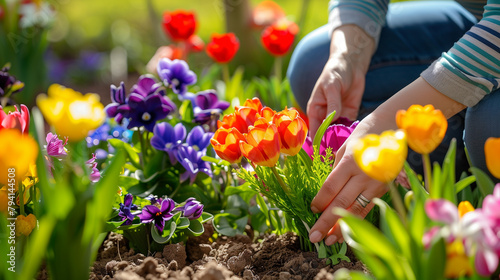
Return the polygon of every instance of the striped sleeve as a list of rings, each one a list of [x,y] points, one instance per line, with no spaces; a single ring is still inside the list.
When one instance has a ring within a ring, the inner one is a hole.
[[[365,30],[365,32],[374,38],[377,44],[379,38],[381,29],[385,22],[389,0],[331,0],[329,3],[329,20],[331,31],[342,25],[350,24],[354,24]]]
[[[489,0],[484,8],[483,18],[473,27],[447,52],[442,54],[441,58],[436,61],[427,69],[420,75],[437,90],[451,98],[467,106],[473,106],[479,102],[485,95],[499,88],[500,78],[500,0]]]

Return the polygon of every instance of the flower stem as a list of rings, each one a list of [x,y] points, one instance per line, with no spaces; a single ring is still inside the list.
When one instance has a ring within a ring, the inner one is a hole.
[[[146,156],[147,150],[146,152],[145,142],[143,138],[144,137],[143,134],[142,128],[141,126],[138,130],[139,135],[139,139],[141,147],[142,152],[141,155],[141,162],[142,168],[143,170],[145,169],[147,154]]]
[[[408,226],[407,219],[406,209],[401,198],[401,196],[397,189],[395,184],[392,181],[388,183],[390,188],[391,196],[394,207],[400,216],[402,221],[406,228],[407,224]]]
[[[277,56],[275,57],[274,66],[274,74],[278,81],[279,82],[281,83],[282,79],[282,61],[283,61],[281,56]]]
[[[422,154],[423,164],[424,169],[425,187],[430,194],[431,192],[431,169],[431,164],[429,154]]]
[[[226,97],[228,92],[227,91],[229,86],[230,80],[230,74],[229,67],[228,63],[225,63],[221,65],[222,67],[222,71],[223,79],[225,84],[226,90]]]
[[[271,169],[276,178],[277,178],[278,182],[282,188],[285,192],[287,195],[290,191],[290,189],[289,188],[282,179],[278,172],[277,173],[276,167],[272,166]]]

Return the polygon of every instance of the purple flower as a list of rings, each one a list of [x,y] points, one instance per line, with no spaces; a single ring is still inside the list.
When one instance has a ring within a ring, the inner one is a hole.
[[[187,199],[184,205],[184,206],[178,208],[175,210],[183,211],[183,216],[186,217],[191,220],[196,219],[197,219],[202,215],[204,206],[198,201],[194,198],[193,199],[192,197]]]
[[[144,97],[146,97],[152,94],[154,94],[162,90],[161,88],[162,84],[158,82],[157,81],[152,75],[143,75],[139,77],[138,82],[134,85],[133,86],[131,90],[131,93],[136,93]],[[160,95],[164,95],[164,91],[163,89],[163,94]]]
[[[193,184],[195,180],[197,175],[200,171],[205,173],[210,176],[212,176],[211,168],[209,163],[202,160],[202,156],[206,154],[200,151],[196,151],[193,147],[187,146],[180,146],[177,156],[178,160],[185,169],[186,170],[180,177],[181,183],[189,178],[190,178],[190,183]]]
[[[24,87],[24,83],[17,81],[15,77],[9,74],[10,67],[3,67],[0,71],[0,97],[2,97],[12,90],[11,94],[13,94],[21,91]]]
[[[46,137],[46,141],[47,143],[46,147],[47,153],[49,156],[58,157],[62,157],[67,155],[66,149],[64,148],[67,144],[68,140],[66,137],[64,144],[63,141],[59,139],[57,135],[50,132],[49,132]]]
[[[174,108],[171,106],[163,104],[163,97],[158,94],[154,94],[144,97],[136,93],[132,93],[129,97],[128,101],[128,105],[120,106],[120,111],[123,111],[124,115],[128,118],[130,118],[130,121],[127,127],[130,129],[136,127],[144,126],[147,130],[152,132],[155,125],[157,121],[165,118]]]
[[[91,169],[90,180],[95,183],[95,182],[99,181],[101,175],[99,170],[97,169],[96,154],[92,154],[92,158],[85,162]]]
[[[205,132],[203,128],[200,126],[195,126],[190,132],[187,136],[186,143],[187,145],[192,147],[197,151],[205,151],[206,149],[210,143],[210,139],[213,137],[214,133],[212,132]]]
[[[187,86],[195,83],[197,79],[196,75],[193,71],[189,70],[189,66],[185,61],[181,60],[171,60],[167,58],[162,58],[159,62],[157,67],[157,71],[159,76],[162,80],[164,84],[171,87],[174,93],[181,95],[184,95],[187,91]]]
[[[125,105],[126,103],[126,93],[125,89],[124,82],[121,82],[120,86],[116,88],[115,84],[110,86],[111,97],[112,103],[108,104],[105,108],[105,112],[109,118],[115,118],[116,122],[120,124],[123,119],[123,114],[119,111],[119,107]]]
[[[109,124],[105,123],[96,129],[86,137],[87,147],[91,147],[99,145],[100,141],[105,141],[108,139],[110,130],[111,128]]]
[[[225,101],[219,100],[214,90],[207,90],[198,93],[193,99],[194,113],[194,119],[196,123],[203,124],[209,123],[212,119],[215,125],[216,123],[223,111],[227,109],[230,105],[230,103]]]
[[[138,215],[142,223],[149,223],[153,222],[156,227],[160,233],[162,233],[165,225],[165,222],[169,220],[173,217],[172,211],[175,207],[175,203],[172,199],[169,198],[162,200],[160,204],[154,205],[147,205],[142,209],[142,213]]]
[[[131,225],[133,220],[134,220],[135,216],[136,215],[132,214],[131,210],[137,210],[138,206],[134,204],[132,204],[133,200],[133,195],[129,193],[125,195],[124,199],[124,203],[120,203],[120,209],[118,215],[123,218],[121,220],[125,222],[121,225]]]
[[[332,152],[335,154],[338,150],[352,133],[358,124],[360,122],[358,121],[353,122],[346,118],[340,117],[336,122],[328,127],[325,132],[321,141],[319,149],[319,154],[325,156],[327,148],[332,148]],[[312,159],[313,154],[312,139],[308,136],[303,146],[303,148],[309,155]]]
[[[182,123],[177,124],[173,128],[169,123],[164,122],[156,124],[153,131],[154,135],[151,140],[151,144],[154,148],[158,150],[168,152],[170,160],[173,165],[177,163],[177,149],[181,146],[183,142],[186,137],[186,129]]]

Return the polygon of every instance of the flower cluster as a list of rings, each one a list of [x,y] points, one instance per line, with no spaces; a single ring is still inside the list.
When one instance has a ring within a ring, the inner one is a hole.
[[[461,202],[457,208],[454,204],[444,199],[433,200],[431,199],[426,202],[425,209],[428,216],[433,220],[442,224],[441,226],[433,226],[424,236],[424,245],[428,247],[439,238],[444,238],[446,243],[447,259],[445,273],[446,277],[455,278],[465,275],[471,275],[474,270],[469,263],[469,258],[474,257],[474,269],[482,276],[488,276],[495,272],[498,266],[500,257],[500,218],[499,210],[500,204],[500,184],[496,184],[493,194],[486,196],[482,204],[482,208],[474,209],[468,201]]]
[[[295,109],[292,108],[277,112],[268,107],[264,107],[258,98],[246,100],[243,106],[236,106],[234,113],[224,116],[222,121],[218,122],[219,127],[211,141],[212,145],[219,156],[231,163],[236,163],[240,162],[243,156],[255,164],[261,166],[274,167],[279,159],[281,153],[292,156],[297,154],[300,150],[306,138],[308,129],[306,124]]]
[[[181,123],[176,124],[174,127],[165,121],[157,124],[154,128],[154,135],[151,139],[151,145],[158,150],[167,152],[169,156],[172,166],[178,162],[183,166],[186,171],[180,176],[181,182],[190,178],[191,185],[200,171],[210,176],[212,176],[211,168],[209,163],[202,160],[202,157],[206,155],[207,148],[213,135],[213,132],[205,132],[201,126],[194,127],[188,134],[185,126]]]
[[[133,204],[133,195],[129,193],[125,195],[123,203],[120,203],[119,215],[123,221],[123,225],[131,225],[133,222],[136,216],[140,218],[141,223],[146,224],[152,223],[161,234],[164,231],[165,223],[172,219],[176,213],[182,213],[182,217],[192,220],[200,218],[203,212],[204,206],[194,198],[188,198],[185,202],[178,205],[170,198],[159,198],[152,196],[149,197],[150,204],[143,207],[141,211],[131,211],[140,209],[137,205]]]

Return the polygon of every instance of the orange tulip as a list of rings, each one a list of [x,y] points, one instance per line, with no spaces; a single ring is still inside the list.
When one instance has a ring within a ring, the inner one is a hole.
[[[233,113],[223,116],[223,121],[218,121],[218,128],[224,128],[226,129],[233,128],[237,129],[240,133],[247,133],[248,129],[248,126],[246,122],[239,114],[235,113]]]
[[[242,155],[239,144],[240,141],[245,141],[244,136],[235,128],[219,128],[215,133],[211,141],[212,146],[219,157],[231,163],[237,163],[241,161]]]
[[[413,105],[407,110],[401,110],[397,112],[396,118],[396,122],[399,128],[406,130],[408,144],[411,149],[421,154],[430,154],[442,141],[446,132],[448,124],[446,118],[440,110],[436,110],[432,105],[420,106],[422,105]]]
[[[268,123],[272,122],[274,117],[276,113],[276,111],[275,111],[269,107],[265,107],[260,110],[259,115],[260,116],[265,119]]]
[[[245,157],[256,164],[261,166],[274,167],[279,159],[280,153],[280,139],[277,128],[274,124],[268,124],[266,128],[262,126],[256,127],[250,127],[247,135],[246,136],[246,141],[240,141],[240,149]]]
[[[254,109],[258,112],[260,112],[263,108],[263,106],[260,100],[256,97],[252,98],[254,99],[248,99],[244,102],[243,107],[250,107]]]
[[[500,179],[500,138],[497,138],[491,137],[486,140],[484,147],[486,164],[488,169],[493,176]]]
[[[306,139],[308,129],[306,124],[304,120],[300,117],[298,112],[292,108],[290,109],[286,109],[274,115],[273,122],[277,126],[281,141],[281,152],[288,155],[292,156],[297,154],[300,150]]]

